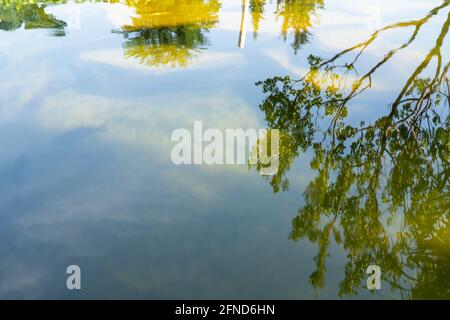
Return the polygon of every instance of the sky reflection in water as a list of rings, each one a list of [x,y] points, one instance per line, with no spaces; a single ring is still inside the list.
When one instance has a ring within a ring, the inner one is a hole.
[[[450,297],[449,174],[448,84],[446,80],[449,46],[446,36],[448,1],[380,1],[375,5],[366,1],[248,1],[243,8],[241,1],[193,0],[84,3],[0,1],[0,70],[4,78],[0,87],[0,219],[0,298],[270,298],[413,298]],[[191,128],[194,120],[202,120],[207,128],[281,128],[283,133],[280,174],[267,181],[256,172],[243,166],[177,167],[170,162],[171,132],[178,127]],[[326,59],[370,38],[373,31],[402,21],[424,21],[417,36],[371,75],[371,87],[360,93],[366,83],[357,80],[410,38],[415,26],[389,29],[374,38],[353,65],[356,50],[335,61],[307,59],[309,54]],[[408,79],[436,45],[441,33],[443,40],[439,47],[442,61],[438,82],[434,83],[438,54],[416,78],[412,86],[410,110],[400,103],[395,115],[392,106]],[[65,267],[71,263],[82,266],[83,290],[74,294],[65,288]],[[382,290],[373,294],[365,288],[365,267],[377,263],[384,271]],[[292,92],[276,86],[290,83],[312,70],[314,76],[303,80]],[[419,119],[411,110],[421,110],[420,121],[399,123],[410,114]],[[362,120],[374,127],[356,134]],[[337,118],[334,130],[326,131],[332,118]],[[423,20],[433,8],[440,8],[427,21]],[[433,109],[438,111],[440,122],[433,122]],[[313,145],[325,138],[322,149]],[[301,91],[301,102],[291,98]]]

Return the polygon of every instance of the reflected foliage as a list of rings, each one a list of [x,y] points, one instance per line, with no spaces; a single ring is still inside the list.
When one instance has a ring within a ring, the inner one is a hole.
[[[307,42],[309,34],[308,30],[312,25],[311,19],[317,10],[323,8],[324,4],[324,0],[276,0],[276,9],[274,13],[277,18],[281,20],[281,35],[285,41],[286,40],[289,32],[292,32],[294,38],[292,46],[296,54],[302,45]],[[260,23],[264,15],[264,7],[266,4],[266,0],[250,0],[250,11],[252,16],[252,20],[254,36],[256,38]]]
[[[174,66],[187,66],[191,57],[195,52],[208,47],[208,41],[205,33],[217,23],[220,4],[217,0],[163,0],[159,1],[139,0],[130,0],[125,3],[135,8],[138,16],[132,19],[132,24],[121,28],[126,40],[124,46],[127,57],[135,57],[145,64],[151,66],[169,65]]]
[[[123,35],[125,39],[124,48],[126,57],[132,57],[149,66],[158,66],[169,65],[173,67],[183,67],[187,66],[195,54],[209,46],[207,32],[217,24],[220,7],[220,0],[101,0],[76,0],[75,3],[93,2],[122,3],[135,10],[136,16],[132,17],[131,24],[114,31]],[[18,0],[0,0],[0,29],[7,30],[14,30],[23,26],[27,29],[45,28],[55,30],[54,35],[65,36],[66,23],[45,12],[46,6],[67,3],[67,0],[45,0],[41,1],[33,0],[28,1]],[[317,10],[324,7],[323,0],[277,0],[274,14],[281,23],[281,37],[286,41],[291,32],[293,37],[292,46],[296,54],[303,43],[308,41],[309,29],[312,25],[311,19]],[[264,18],[265,7],[272,4],[268,0],[250,0],[249,4],[252,20],[254,36],[256,39],[261,22]]]
[[[253,36],[256,40],[261,21],[264,17],[264,8],[266,4],[266,0],[250,0],[249,7],[251,13],[253,30]]]
[[[139,59],[140,62],[149,66],[158,66],[169,65],[173,67],[181,66],[186,68],[195,51],[206,48],[207,44],[207,40],[202,30],[192,26],[177,26],[175,27],[166,27],[151,29],[150,28],[137,31],[129,32],[124,33],[126,40],[124,45],[126,57],[133,57]]]
[[[281,33],[285,41],[289,30],[292,30],[294,39],[292,46],[296,54],[301,45],[307,41],[309,33],[308,30],[312,25],[311,18],[317,9],[323,8],[323,0],[278,0],[277,5],[276,16],[282,19],[282,26]]]
[[[67,24],[63,21],[56,19],[53,15],[45,13],[46,4],[29,2],[18,2],[0,1],[0,30],[11,31],[21,28],[22,26],[26,29],[54,29],[54,35],[64,35],[64,29]]]
[[[381,266],[384,285],[389,285],[391,291],[403,298],[450,298],[450,165],[450,99],[449,62],[445,60],[442,47],[450,27],[449,1],[445,1],[422,18],[389,25],[377,31],[367,40],[339,53],[330,59],[309,56],[310,71],[302,78],[274,77],[259,83],[266,97],[260,107],[270,128],[278,128],[283,132],[280,151],[280,171],[269,180],[275,192],[289,187],[287,172],[295,159],[302,153],[312,153],[311,167],[317,175],[308,184],[304,193],[305,203],[293,220],[290,238],[294,240],[307,239],[319,247],[315,258],[316,270],[309,279],[316,289],[324,286],[329,245],[334,242],[348,254],[344,278],[340,284],[339,291],[340,296],[356,294],[365,285],[366,269],[371,263]],[[434,45],[415,68],[393,99],[385,115],[370,123],[361,122],[357,125],[348,119],[349,105],[356,98],[372,88],[375,74],[397,54],[411,45],[427,23],[438,16],[444,17],[444,22],[436,37]],[[411,31],[409,37],[398,47],[386,53],[382,60],[361,72],[360,60],[372,43],[386,32],[398,29]]]
[[[123,34],[125,39],[124,48],[126,57],[136,57],[140,62],[149,66],[156,66],[169,65],[174,67],[179,66],[187,66],[190,60],[196,53],[209,45],[206,33],[217,23],[220,4],[219,0],[125,0],[120,2],[135,9],[136,16],[132,17],[132,23],[123,27],[117,32]],[[63,4],[68,0],[26,1],[16,1],[0,0],[0,29],[7,30],[15,30],[24,25],[26,29],[46,28],[57,30],[54,35],[65,35],[66,22],[57,19],[52,15],[45,12],[46,5]],[[93,2],[99,2],[118,3],[118,0],[77,0],[76,3]]]

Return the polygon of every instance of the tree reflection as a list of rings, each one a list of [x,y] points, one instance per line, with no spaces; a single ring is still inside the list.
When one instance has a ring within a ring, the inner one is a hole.
[[[76,3],[94,2],[122,3],[135,10],[136,16],[132,18],[131,24],[124,26],[117,32],[123,34],[125,39],[124,48],[126,57],[138,59],[141,63],[150,66],[156,66],[169,65],[173,67],[182,66],[187,66],[195,54],[209,46],[209,42],[206,33],[218,23],[218,15],[221,5],[219,0],[114,0],[75,0]],[[24,25],[26,29],[46,28],[55,30],[54,35],[65,36],[66,23],[45,12],[47,5],[66,4],[68,0],[45,0],[41,1],[33,0],[26,1],[22,0],[11,1],[7,0],[0,0],[0,29],[7,30],[16,30]],[[312,25],[311,18],[318,9],[323,7],[323,0],[277,0],[274,14],[281,22],[281,35],[285,42],[291,31],[294,39],[292,45],[296,54],[302,44],[308,41],[309,29]],[[265,0],[250,0],[249,7],[252,18],[254,35],[256,39],[260,23],[264,15],[264,8],[269,2]]]
[[[65,22],[57,19],[52,15],[45,12],[46,4],[41,4],[29,2],[19,2],[0,1],[0,30],[11,31],[21,28],[23,25],[25,29],[54,29],[54,35],[64,35],[64,29],[67,25]]]
[[[250,0],[249,8],[251,13],[253,29],[253,36],[256,40],[257,34],[259,30],[260,22],[263,18],[264,14],[264,7],[266,4],[266,0]]]
[[[137,58],[141,63],[151,66],[169,65],[174,66],[186,66],[195,53],[205,48],[209,45],[206,33],[217,23],[220,4],[219,0],[123,0],[124,4],[135,9],[137,16],[133,17],[130,25],[123,26],[119,32],[124,35],[125,41],[124,46],[125,56]],[[54,35],[65,35],[66,22],[57,19],[52,15],[45,12],[46,5],[67,3],[67,0],[25,1],[16,1],[0,0],[0,29],[7,30],[15,30],[24,25],[26,29],[46,28],[58,30]],[[77,0],[76,3],[93,2],[100,2],[117,3],[119,0]]]
[[[220,4],[218,0],[163,0],[159,1],[137,0],[127,0],[126,5],[135,8],[138,16],[132,19],[132,24],[121,28],[126,40],[124,46],[126,56],[138,58],[143,63],[150,66],[170,65],[174,66],[187,66],[193,54],[199,50],[206,48],[209,42],[204,34],[217,23]]]
[[[324,0],[277,0],[275,13],[277,19],[281,19],[281,35],[285,41],[286,40],[290,31],[292,31],[294,39],[292,46],[296,54],[301,45],[307,42],[309,34],[308,30],[312,25],[311,18],[318,9],[323,8],[324,4]],[[256,39],[260,23],[264,14],[264,7],[266,4],[266,0],[250,0],[250,10],[252,18],[254,36]]]
[[[290,238],[294,240],[306,239],[318,245],[318,253],[315,258],[316,270],[309,279],[315,288],[323,288],[330,243],[334,240],[347,254],[344,278],[339,287],[340,296],[356,294],[365,283],[367,267],[374,263],[382,268],[382,279],[403,298],[450,298],[450,178],[449,158],[450,154],[450,99],[448,74],[450,62],[445,62],[442,47],[450,26],[449,0],[445,2],[420,19],[393,24],[378,30],[366,41],[345,50],[328,60],[313,56],[309,57],[310,70],[303,78],[277,77],[260,82],[266,97],[260,107],[264,113],[269,127],[281,129],[283,133],[280,145],[280,171],[269,180],[275,192],[288,188],[287,172],[297,155],[311,150],[313,155],[310,165],[317,175],[308,185],[304,193],[305,203],[293,220]],[[389,106],[389,112],[372,123],[355,125],[347,119],[349,102],[372,87],[375,73],[401,51],[412,44],[424,26],[439,14],[445,15],[445,21],[432,48],[423,58]],[[384,55],[383,59],[372,66],[364,73],[359,73],[361,58],[374,41],[389,30],[413,28],[405,43]]]

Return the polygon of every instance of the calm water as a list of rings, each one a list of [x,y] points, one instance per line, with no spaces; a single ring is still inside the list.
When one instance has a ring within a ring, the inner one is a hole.
[[[0,258],[0,298],[281,298],[292,299],[315,298],[450,298],[450,176],[449,79],[449,1],[273,0],[194,0],[40,1],[0,0]],[[171,132],[177,128],[192,129],[195,119],[212,128],[276,128],[281,130],[280,169],[274,177],[262,177],[257,169],[244,166],[175,166],[171,160]],[[66,266],[75,264],[82,268],[82,291],[66,290]],[[382,272],[381,290],[371,291],[366,288],[367,266],[379,265]]]

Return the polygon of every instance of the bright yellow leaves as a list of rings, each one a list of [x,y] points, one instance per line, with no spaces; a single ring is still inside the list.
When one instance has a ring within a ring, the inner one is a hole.
[[[218,20],[218,12],[220,8],[220,4],[218,0],[155,0],[126,0],[125,4],[136,9],[137,17],[132,19],[132,25],[124,26],[123,29],[127,31],[133,31],[145,28],[155,28],[194,25],[200,28],[212,28]]]

